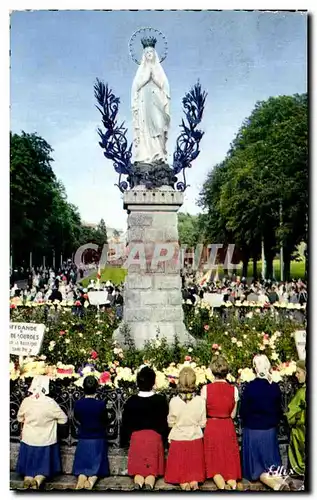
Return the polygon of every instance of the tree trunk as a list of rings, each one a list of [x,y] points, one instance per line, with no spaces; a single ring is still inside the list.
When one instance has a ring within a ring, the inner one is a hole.
[[[266,278],[268,279],[272,279],[273,277],[273,258],[270,254],[267,258],[266,256]]]
[[[290,265],[291,263],[290,254],[286,253],[284,253],[284,281],[289,281],[290,279]]]
[[[243,258],[242,277],[243,277],[247,278],[248,270],[249,257],[248,256],[246,257]]]
[[[257,270],[257,259],[255,255],[253,258],[253,278],[256,279],[257,279],[258,275]]]

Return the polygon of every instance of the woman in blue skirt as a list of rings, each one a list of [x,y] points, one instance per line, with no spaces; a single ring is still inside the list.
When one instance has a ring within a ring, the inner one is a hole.
[[[78,481],[75,489],[84,489],[91,490],[99,477],[105,477],[109,475],[108,449],[106,430],[108,421],[107,416],[106,402],[95,399],[98,383],[97,379],[91,375],[85,377],[83,385],[85,397],[75,403],[74,416],[79,424],[78,438],[73,467],[73,474],[78,476]]]
[[[22,434],[17,465],[17,472],[24,477],[24,488],[39,489],[45,479],[54,475],[61,471],[61,466],[59,446],[57,442],[57,424],[65,424],[67,421],[67,417],[56,402],[46,395],[49,393],[49,378],[43,375],[34,377],[29,391],[32,395],[25,398],[20,406],[17,417],[18,421],[22,423]]]
[[[266,355],[256,355],[253,360],[253,364],[257,377],[247,385],[242,393],[241,401],[240,414],[243,429],[242,446],[243,477],[251,481],[261,480],[266,485],[276,490],[280,489],[281,482],[276,472],[282,464],[279,450],[278,439],[278,426],[282,416],[281,392],[279,386],[271,380],[271,365]],[[275,474],[269,474],[275,470]]]

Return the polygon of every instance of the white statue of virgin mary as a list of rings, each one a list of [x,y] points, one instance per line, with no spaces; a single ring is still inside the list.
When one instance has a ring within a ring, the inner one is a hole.
[[[166,147],[170,118],[169,103],[170,99],[169,86],[167,78],[159,60],[158,55],[154,48],[156,39],[143,39],[142,42],[144,49],[140,65],[136,73],[132,86],[133,138],[133,161],[145,163],[162,162],[167,162],[167,151]]]

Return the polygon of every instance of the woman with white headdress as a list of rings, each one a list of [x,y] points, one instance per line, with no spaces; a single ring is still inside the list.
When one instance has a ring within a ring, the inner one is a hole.
[[[240,414],[243,429],[242,442],[242,453],[243,477],[251,481],[261,480],[265,484],[271,488],[278,490],[281,486],[281,482],[278,474],[278,469],[282,464],[279,450],[278,439],[278,426],[283,414],[282,411],[281,392],[277,383],[272,382],[271,375],[271,365],[266,355],[256,355],[253,360],[253,364],[256,374],[256,378],[247,384],[242,393],[241,401]],[[272,471],[276,472],[271,476]]]
[[[170,123],[170,118],[169,105],[170,97],[169,84],[155,48],[156,39],[152,37],[141,39],[144,50],[140,65],[135,76],[132,86],[132,93],[131,100],[133,119],[133,158],[135,162],[150,163],[167,161],[167,152],[166,148],[167,136]]]
[[[39,489],[45,478],[55,475],[61,471],[61,465],[59,447],[57,440],[57,424],[65,424],[67,421],[67,416],[53,399],[48,397],[49,391],[49,376],[40,375],[33,378],[29,391],[32,394],[24,399],[18,411],[17,420],[22,423],[22,434],[17,465],[17,472],[24,477],[24,488]]]

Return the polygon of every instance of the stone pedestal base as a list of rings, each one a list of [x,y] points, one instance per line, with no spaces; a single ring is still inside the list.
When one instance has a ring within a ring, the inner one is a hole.
[[[183,322],[129,322],[127,325],[129,334],[134,341],[135,347],[139,349],[144,347],[144,344],[148,341],[153,340],[158,337],[167,339],[168,344],[173,344],[176,337],[183,344],[192,344],[194,339],[188,333]],[[121,328],[118,328],[113,335],[113,339],[117,341],[119,345],[125,345],[125,339]]]
[[[169,344],[173,343],[176,335],[180,343],[189,343],[194,340],[188,333],[183,322],[184,318],[182,304],[178,234],[178,223],[177,212],[183,202],[183,193],[176,192],[171,188],[167,187],[150,190],[138,187],[124,194],[124,207],[128,212],[128,244],[130,257],[127,262],[128,273],[125,281],[124,298],[123,324],[114,334],[114,339],[122,344],[124,339],[122,331],[126,326],[137,348],[143,347],[146,341],[165,337]]]

